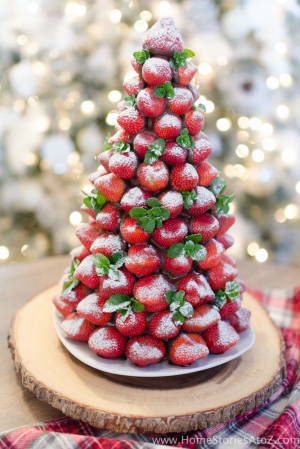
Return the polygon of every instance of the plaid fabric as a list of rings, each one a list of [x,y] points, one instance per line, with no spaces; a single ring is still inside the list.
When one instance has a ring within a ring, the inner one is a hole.
[[[300,285],[294,289],[284,290],[250,290],[252,294],[265,305],[274,321],[281,327],[286,346],[286,354],[287,376],[279,390],[261,406],[227,423],[218,425],[195,433],[158,435],[150,433],[146,434],[121,434],[108,430],[101,430],[82,422],[66,417],[4,432],[0,434],[0,448],[23,449],[27,448],[36,449],[48,448],[67,449],[81,448],[86,449],[154,449],[162,446],[166,447],[218,449],[224,448],[237,449],[255,448],[270,449],[293,449],[300,448],[300,371],[299,367],[300,353]]]

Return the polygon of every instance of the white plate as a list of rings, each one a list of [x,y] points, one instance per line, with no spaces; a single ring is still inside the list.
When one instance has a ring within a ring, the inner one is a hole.
[[[54,324],[58,336],[62,343],[71,354],[84,363],[92,367],[105,372],[126,376],[147,377],[159,377],[180,375],[208,369],[225,363],[241,355],[251,348],[255,341],[255,333],[252,325],[244,332],[240,334],[240,339],[237,345],[231,348],[223,354],[214,355],[210,354],[206,357],[187,366],[182,367],[180,366],[170,365],[167,361],[141,368],[133,364],[128,360],[116,359],[107,359],[99,357],[95,352],[90,349],[87,343],[80,342],[76,340],[68,338],[61,328],[61,324],[64,318],[54,306],[53,313]]]

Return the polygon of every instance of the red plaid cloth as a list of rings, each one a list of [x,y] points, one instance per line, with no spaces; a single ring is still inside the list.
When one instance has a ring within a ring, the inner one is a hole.
[[[80,421],[76,421],[67,417],[7,431],[0,434],[0,448],[23,449],[27,448],[36,449],[48,448],[67,449],[82,448],[99,449],[149,449],[161,446],[168,447],[218,449],[224,448],[237,449],[255,448],[292,449],[300,448],[300,372],[299,368],[300,352],[300,285],[294,289],[284,290],[251,290],[251,293],[265,305],[274,321],[281,327],[286,346],[286,354],[287,376],[279,390],[261,406],[227,423],[218,425],[195,433],[159,435],[155,434],[121,434],[108,430],[98,429]]]

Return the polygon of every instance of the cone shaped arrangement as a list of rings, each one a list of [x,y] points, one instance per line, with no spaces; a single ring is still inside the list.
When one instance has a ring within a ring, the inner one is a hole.
[[[88,343],[90,350],[105,358],[126,357],[140,368],[166,360],[177,365],[186,365],[205,357],[210,353],[222,353],[239,342],[239,334],[249,327],[250,311],[240,306],[245,285],[239,280],[235,261],[224,252],[235,242],[227,232],[236,220],[229,212],[229,204],[235,195],[228,196],[226,183],[207,159],[213,150],[208,138],[203,132],[205,106],[196,104],[200,93],[191,82],[198,68],[191,62],[195,52],[184,48],[180,33],[171,17],[163,17],[147,32],[142,49],[134,53],[131,62],[138,75],[124,82],[125,99],[118,104],[119,113],[115,135],[106,139],[103,152],[99,155],[100,169],[89,177],[93,190],[85,195],[82,210],[89,215],[89,223],[78,226],[76,234],[82,245],[71,251],[71,261],[61,280],[62,292],[53,300],[56,307],[65,317],[62,327],[67,336]]]

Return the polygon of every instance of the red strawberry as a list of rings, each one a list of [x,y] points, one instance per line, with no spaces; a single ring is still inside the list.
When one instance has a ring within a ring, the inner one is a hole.
[[[106,197],[108,201],[115,202],[119,202],[122,197],[125,190],[126,185],[123,179],[112,173],[103,176],[95,181],[95,185],[98,190]]]
[[[239,336],[233,327],[225,321],[219,320],[217,323],[208,329],[205,330],[203,335],[210,352],[217,354],[219,353],[223,353],[233,346],[237,344],[239,340]]]
[[[75,309],[78,303],[86,297],[87,293],[87,289],[85,285],[81,283],[80,283],[68,293],[66,293],[66,291],[60,293],[59,298],[65,302],[73,306],[74,310]]]
[[[172,344],[170,351],[170,360],[174,363],[178,365],[186,365],[192,363],[205,357],[208,355],[209,351],[205,342],[202,337],[198,334],[194,333],[180,333],[176,340]]]
[[[219,223],[219,228],[217,233],[217,237],[219,237],[225,234],[228,230],[235,222],[235,216],[229,213],[225,214],[226,213],[219,213],[216,217]]]
[[[120,275],[119,280],[114,280],[110,279],[107,275],[100,276],[100,295],[106,299],[109,299],[113,295],[118,294],[122,294],[130,296],[132,294],[135,281],[135,279],[132,275],[127,269],[123,267],[119,269]]]
[[[120,230],[123,237],[128,243],[133,244],[137,244],[145,242],[150,236],[150,233],[145,232],[144,230],[135,223],[139,220],[137,220],[130,217],[129,217],[127,218],[126,218],[122,225]]]
[[[185,238],[188,233],[188,227],[186,223],[182,219],[176,218],[170,218],[163,222],[162,227],[155,227],[153,234],[154,240],[162,247],[169,247],[177,243],[179,243]]]
[[[171,273],[178,276],[183,275],[189,272],[191,269],[193,261],[190,257],[186,257],[182,255],[175,258],[170,258],[166,255],[165,264],[165,269]]]
[[[159,50],[172,51],[177,51],[182,52],[183,48],[183,41],[180,33],[172,17],[166,16],[158,20],[148,31],[144,40],[143,48],[149,49],[150,53],[155,54],[160,52],[155,52],[155,49]]]
[[[169,62],[165,59],[161,57],[154,57],[146,60],[144,64],[143,63],[142,74],[143,78],[148,85],[151,86],[163,85],[167,81],[172,81],[172,71]]]
[[[171,183],[174,188],[178,190],[182,190],[187,191],[192,190],[197,185],[198,181],[198,175],[195,169],[192,165],[188,163],[183,163],[185,164],[178,165],[172,168],[171,177]]]
[[[230,256],[225,254],[223,254],[222,259],[222,261],[227,263],[233,266],[234,267],[236,267],[236,260]]]
[[[111,173],[110,169],[109,168],[109,161],[110,157],[112,157],[114,153],[112,149],[104,151],[103,152],[99,154],[98,159],[99,163],[103,165],[103,166],[107,172],[107,173]],[[94,183],[95,185],[95,180]]]
[[[187,66],[186,68],[178,67],[178,73],[180,84],[183,86],[187,86],[190,82],[198,70],[194,63],[192,61],[188,60],[187,61]]]
[[[160,274],[161,275],[153,275],[144,277],[138,280],[134,288],[134,295],[135,299],[145,306],[145,312],[158,312],[164,309],[169,306],[165,298],[165,293],[173,288],[172,284],[170,284],[164,276]]]
[[[173,317],[173,313],[169,310],[165,310],[158,313],[153,316],[150,321],[148,325],[149,331],[151,335],[159,339],[168,339],[174,337],[179,333],[181,326],[175,324]]]
[[[235,279],[238,284],[239,284],[240,288],[240,292],[241,294],[245,291],[247,287],[245,282],[243,280],[239,279]]]
[[[73,260],[77,260],[80,262],[91,253],[83,246],[80,246],[75,248],[70,252],[70,256],[75,259]]]
[[[83,223],[79,225],[76,229],[76,235],[77,237],[86,248],[89,251],[92,244],[100,234],[101,230],[101,228],[97,223],[93,222],[94,223]]]
[[[112,234],[104,233],[95,240],[91,247],[91,251],[94,255],[99,253],[107,257],[111,256],[114,252],[125,251],[127,248],[126,242],[122,242],[120,235],[116,234]]]
[[[219,312],[221,316],[222,320],[223,318],[227,318],[230,315],[238,311],[241,307],[241,300],[239,296],[232,301],[232,302],[229,300],[227,300],[223,307],[219,310]]]
[[[125,336],[120,333],[117,329],[111,326],[99,327],[101,328],[96,329],[90,337],[88,343],[90,348],[100,356],[106,358],[111,359],[119,357],[124,351],[127,340]]]
[[[109,174],[103,166],[100,166],[98,170],[95,172],[89,175],[88,178],[91,183],[94,184],[94,183],[98,178],[107,174]]]
[[[86,319],[97,326],[101,326],[106,324],[110,320],[111,314],[103,311],[103,307],[106,301],[106,300],[97,293],[92,293],[80,302],[77,307],[77,314]]]
[[[128,143],[129,135],[122,127],[120,130],[116,132],[113,136],[109,138],[108,143],[111,145],[118,142],[122,140],[126,143]]]
[[[64,333],[70,338],[78,340],[87,343],[91,334],[93,333],[94,327],[92,323],[85,319],[81,317],[75,312],[67,316],[65,320],[62,322],[61,326]]]
[[[93,209],[89,208],[84,204],[82,204],[81,207],[81,211],[85,212],[86,213],[91,217],[92,217],[93,221],[95,220],[95,211],[94,213]]]
[[[76,278],[80,279],[83,284],[92,289],[94,289],[98,287],[99,283],[99,278],[96,272],[95,267],[93,261],[93,255],[91,255],[86,257],[76,269],[74,275]]]
[[[130,151],[130,152],[122,154],[118,153],[112,156],[109,161],[109,167],[112,173],[117,174],[120,178],[130,179],[134,176],[136,168],[138,163],[137,158],[134,152]]]
[[[160,265],[160,258],[158,253],[155,248],[149,245],[143,244],[138,245],[134,245],[129,248],[128,255],[126,258],[125,265],[128,270],[132,273],[138,276],[145,276],[150,274],[158,269]]]
[[[139,111],[133,107],[128,108],[119,114],[117,121],[121,127],[125,129],[128,133],[133,135],[137,133],[142,129],[144,125],[144,121],[143,117]]]
[[[165,97],[160,98],[156,98],[154,94],[154,88],[147,87],[138,93],[137,100],[137,106],[140,112],[144,114],[148,117],[157,117],[163,113],[165,106]]]
[[[212,152],[212,146],[208,139],[203,137],[196,137],[194,138],[195,142],[195,148],[191,150],[189,150],[188,161],[193,164],[197,165],[202,163],[205,159],[209,157]]]
[[[225,249],[226,250],[232,246],[233,245],[235,240],[234,239],[232,236],[226,233],[225,234],[218,237],[218,241],[222,243]]]
[[[187,89],[183,87],[175,87],[174,90],[175,96],[172,98],[168,99],[168,102],[170,110],[174,113],[179,114],[177,115],[182,115],[189,111],[193,103],[193,96],[191,92]]]
[[[226,317],[226,321],[235,329],[237,333],[239,333],[243,332],[249,328],[250,322],[251,311],[247,308],[240,308],[237,312],[233,314]]]
[[[124,81],[123,86],[124,90],[126,91],[127,95],[133,94],[136,96],[141,89],[143,88],[144,82],[142,78],[138,75],[131,78],[128,78]]]
[[[215,297],[215,296],[210,286],[204,276],[198,273],[189,273],[184,277],[180,279],[178,286],[178,291],[183,290],[185,291],[185,295],[186,301],[190,302],[194,306],[207,302],[212,301]]]
[[[75,311],[75,307],[71,304],[67,302],[66,302],[62,299],[61,295],[58,295],[53,298],[53,302],[57,310],[65,317],[66,317]]]
[[[132,66],[137,73],[139,74],[139,69],[140,65],[138,61],[132,56],[130,61]]]
[[[144,312],[139,312],[131,311],[125,321],[123,321],[121,313],[116,313],[115,320],[115,324],[120,333],[126,336],[134,336],[142,334],[146,330],[147,324]]]
[[[138,173],[138,179],[141,185],[151,191],[158,191],[168,186],[169,180],[169,172],[168,168],[166,164],[160,160],[158,160],[152,165],[147,165],[143,163],[139,166]]]
[[[215,236],[217,232],[219,224],[216,218],[208,213],[202,213],[202,214],[194,218],[193,219],[191,223],[191,229],[193,234],[202,234],[202,238],[201,242],[203,242],[207,241]]]
[[[169,190],[160,194],[157,198],[161,203],[162,207],[163,207],[169,210],[170,214],[170,218],[173,218],[178,215],[182,211],[183,207],[183,198],[181,194],[177,191],[173,190]]]
[[[121,112],[125,111],[127,108],[127,106],[125,104],[125,100],[120,101],[117,105],[118,111]],[[118,123],[115,126],[115,130],[116,128],[116,126],[118,125],[122,130],[122,128]]]
[[[147,207],[147,201],[151,196],[150,192],[147,191],[139,187],[134,187],[126,192],[122,198],[121,201],[121,205],[124,210],[128,212],[130,212],[131,209],[135,207]]]
[[[204,125],[204,117],[202,113],[197,110],[191,110],[185,114],[185,120],[186,126],[191,136],[196,136],[202,129]]]
[[[199,178],[198,184],[199,186],[208,187],[211,183],[217,176],[219,172],[218,169],[213,166],[206,161],[204,161],[204,162],[197,166],[197,171]]]
[[[166,113],[167,114],[163,115],[155,121],[154,126],[154,130],[158,137],[165,139],[174,139],[179,136],[180,132],[182,128],[183,127],[181,118],[178,115]]]
[[[212,326],[222,318],[219,313],[216,309],[211,307],[206,304],[201,304],[195,307],[193,316],[190,318],[186,318],[183,324],[182,329],[189,332],[198,332],[196,333],[202,332],[208,328]]]
[[[96,218],[96,223],[104,229],[109,231],[113,231],[117,226],[119,222],[119,220],[118,209],[114,207],[110,204],[106,204],[98,214]]]
[[[154,134],[151,134],[146,132],[142,132],[142,133],[137,134],[133,142],[133,147],[135,152],[140,158],[144,159],[145,155],[148,150],[148,146],[154,142],[157,138]]]
[[[183,164],[185,161],[188,153],[186,149],[180,146],[175,142],[177,141],[170,141],[166,143],[164,151],[162,156],[162,160],[168,164],[173,165]]]
[[[166,351],[164,342],[150,335],[140,335],[132,338],[127,342],[125,353],[127,358],[133,363],[141,367],[145,367],[151,364],[154,364],[160,362]]]
[[[238,272],[235,268],[228,264],[221,261],[217,266],[209,270],[209,282],[211,286],[211,287],[214,291],[222,289],[224,289],[226,285],[226,281],[233,280],[237,277],[238,273]]]
[[[205,259],[198,262],[201,270],[203,270],[215,267],[221,261],[222,257],[223,254],[225,250],[222,244],[216,240],[212,239],[204,245],[207,251],[207,255]]]
[[[216,198],[215,198],[214,194],[204,187],[198,186],[195,188],[196,194],[197,192],[197,197],[190,209],[187,209],[186,212],[191,215],[198,215],[202,214],[212,207],[216,202]]]

